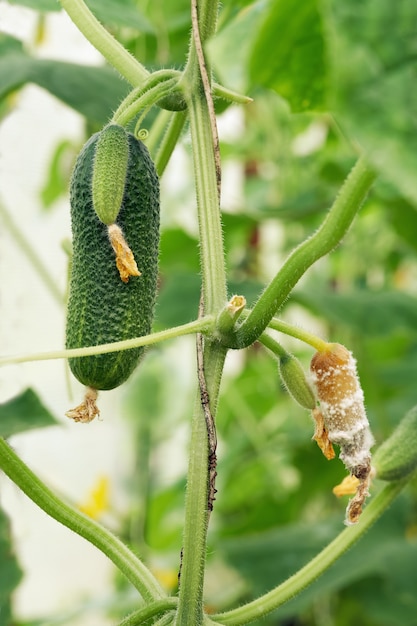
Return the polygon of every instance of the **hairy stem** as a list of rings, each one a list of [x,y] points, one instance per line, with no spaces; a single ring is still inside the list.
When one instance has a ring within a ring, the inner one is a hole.
[[[189,106],[190,125],[193,150],[200,237],[200,250],[205,310],[208,314],[218,312],[223,308],[226,302],[226,280],[222,233],[216,171],[209,114],[207,104],[202,95],[198,93],[192,96]]]
[[[213,121],[207,99],[210,94],[204,92],[201,74],[201,68],[204,63],[202,48],[207,37],[215,31],[218,3],[212,0],[192,1],[193,34],[188,62],[184,75],[182,85],[185,100],[189,110],[199,224],[201,269],[203,278],[202,298],[205,314],[218,314],[226,302],[226,277],[219,201],[218,178],[216,168],[216,147],[213,137]],[[203,606],[203,588],[209,513],[208,509],[209,479],[210,474],[208,440],[206,417],[209,413],[213,428],[223,367],[227,350],[219,343],[206,338],[202,362],[199,369],[203,371],[204,385],[200,387],[193,417],[187,485],[183,548],[180,577],[179,603],[175,622],[176,626],[200,626],[204,623]],[[197,28],[200,50],[200,60],[196,52],[195,36]]]
[[[192,322],[148,335],[131,339],[96,346],[38,353],[30,353],[19,355],[0,357],[0,366],[4,365],[35,361],[51,360],[87,356],[98,354],[102,354],[125,350],[137,347],[155,344],[170,339],[199,332],[206,332],[214,328],[214,316],[206,316]]]
[[[120,108],[113,116],[113,121],[121,125],[125,125],[135,117],[141,110],[151,106],[164,97],[173,93],[177,80],[176,76],[168,79],[158,80],[155,84],[145,88],[140,87],[136,99],[132,98],[132,102],[126,106],[123,102]]]
[[[313,263],[336,247],[348,230],[356,214],[364,201],[369,190],[376,177],[363,156],[358,161],[348,176],[326,218],[317,232],[294,250],[287,259],[275,277],[262,294],[247,318],[226,343],[230,348],[242,348],[252,344],[261,334],[277,311],[283,304],[293,288],[304,273]]]
[[[364,535],[369,528],[380,516],[384,512],[408,481],[404,480],[386,485],[373,499],[364,511],[358,524],[347,528],[336,537],[332,542],[295,574],[270,592],[245,605],[233,610],[213,616],[213,619],[223,625],[240,626],[247,624],[256,619],[260,619],[286,602],[304,589],[321,575],[357,541]]]
[[[179,605],[175,622],[176,626],[200,626],[203,622],[203,593],[204,573],[206,554],[206,542],[209,514],[208,505],[209,483],[208,450],[208,441],[206,419],[201,402],[200,394],[198,394],[193,418],[188,472],[182,565],[180,575]],[[209,343],[205,346],[204,355],[205,376],[210,404],[210,413],[215,416],[217,405],[217,400],[226,351],[223,347],[216,343]]]
[[[175,608],[177,604],[177,598],[166,598],[153,602],[142,608],[135,611],[121,621],[117,626],[138,626],[147,622],[151,618],[163,613],[165,613]]]
[[[136,60],[104,27],[97,19],[82,0],[59,0],[61,5],[67,13],[72,21],[86,38],[105,58],[124,78],[134,86],[138,86],[147,78],[149,74],[145,67]]]
[[[138,558],[116,537],[106,529],[97,523],[58,498],[24,463],[4,440],[0,437],[0,467],[11,480],[36,504],[50,516],[94,545],[112,561],[142,595],[148,601],[161,599],[165,594],[152,574]]]

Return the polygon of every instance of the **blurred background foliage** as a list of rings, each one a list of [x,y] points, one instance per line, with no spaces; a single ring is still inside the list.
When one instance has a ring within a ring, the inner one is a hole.
[[[224,186],[224,234],[230,293],[245,294],[250,305],[287,254],[317,228],[361,149],[367,152],[380,177],[343,244],[309,271],[287,302],[281,316],[334,341],[345,343],[356,355],[370,419],[377,442],[381,442],[416,400],[417,358],[417,134],[416,3],[412,0],[394,3],[389,0],[303,0],[223,0],[217,34],[206,48],[217,81],[253,96],[253,102],[240,110],[218,101]],[[341,530],[345,503],[336,499],[330,490],[345,476],[341,462],[328,463],[311,441],[312,425],[309,415],[289,398],[279,380],[275,361],[257,344],[241,354],[230,354],[219,409],[218,494],[211,523],[207,578],[207,606],[217,612],[268,590],[299,568]],[[186,460],[183,456],[193,398],[193,366],[174,369],[162,346],[152,350],[127,387],[123,410],[137,448],[137,462],[126,490],[131,496],[131,512],[119,520],[121,535],[152,562],[162,564],[160,573],[169,588],[175,589],[182,530]],[[395,626],[416,625],[417,491],[415,482],[367,536],[312,586],[261,623],[279,626]],[[91,67],[36,57],[36,45],[47,25],[45,12],[60,10],[56,0],[15,0],[40,12],[31,49],[9,35],[0,35],[0,112],[4,116],[15,107],[17,91],[28,83],[36,83],[85,117],[86,136],[104,124],[129,88],[109,66]],[[169,168],[162,184],[162,228],[159,296],[155,326],[156,330],[191,320],[196,317],[200,283],[190,147],[187,130],[173,158],[181,168]],[[87,4],[113,34],[150,69],[183,66],[187,53],[190,24],[189,0],[87,0]],[[67,140],[56,147],[42,193],[45,211],[54,211],[57,198],[66,194],[72,163],[79,146]],[[19,568],[9,554],[7,520],[0,518],[0,549],[9,555],[0,559],[0,597],[3,607],[19,577]],[[122,616],[133,600],[125,583],[117,578],[109,611],[114,618]],[[312,350],[284,337],[283,342],[308,367]],[[27,395],[6,412],[9,420],[18,409],[21,429],[22,403],[35,401]],[[159,466],[168,449],[172,459],[172,473],[167,477]],[[53,418],[42,414],[38,426],[47,426]],[[182,352],[181,341],[168,350]]]

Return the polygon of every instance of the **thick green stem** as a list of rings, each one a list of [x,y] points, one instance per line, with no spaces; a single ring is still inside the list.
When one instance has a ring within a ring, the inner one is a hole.
[[[149,74],[145,67],[136,60],[104,27],[97,19],[82,0],[59,0],[62,6],[79,30],[86,38],[105,58],[112,66],[134,86],[138,86],[147,78]]]
[[[144,565],[121,541],[106,529],[97,523],[58,498],[24,463],[4,440],[0,437],[0,468],[32,501],[53,518],[94,545],[110,559],[137,589],[141,594],[143,598],[149,601],[161,599],[165,595],[158,582]]]
[[[294,250],[287,259],[275,277],[267,287],[246,319],[226,344],[232,348],[244,348],[253,343],[261,334],[277,311],[281,307],[300,278],[313,263],[336,247],[348,230],[356,214],[364,201],[369,190],[375,179],[375,174],[370,168],[365,158],[361,157],[358,161],[347,178],[340,192],[323,223],[317,232]]]
[[[205,41],[215,33],[219,8],[219,2],[216,0],[196,0],[197,5],[198,19],[198,28],[201,42],[204,46]],[[195,85],[200,75],[198,67],[198,62],[196,48],[194,39],[192,38],[190,42],[190,47],[188,61],[184,73],[187,76],[191,83]]]
[[[189,110],[199,224],[201,269],[203,278],[202,299],[205,314],[218,314],[226,303],[226,277],[219,200],[218,177],[214,139],[215,121],[211,115],[203,86],[201,71],[204,61],[201,57],[201,45],[214,31],[217,17],[218,3],[212,0],[200,0],[197,7],[192,0],[193,36],[190,47],[190,55],[182,83],[183,93]],[[193,418],[187,486],[183,548],[178,609],[175,622],[176,626],[200,626],[204,623],[203,606],[203,590],[207,534],[210,502],[209,490],[213,467],[209,468],[209,455],[212,463],[215,459],[215,450],[209,450],[208,425],[206,420],[208,411],[212,422],[215,417],[222,371],[227,350],[219,343],[206,338],[202,362],[202,369],[199,373],[200,391]],[[200,58],[198,57],[195,45],[197,39],[200,46]],[[204,389],[200,377],[204,378]],[[198,24],[195,19],[197,8]]]
[[[175,622],[176,626],[201,626],[203,622],[203,593],[204,573],[206,554],[206,540],[209,514],[208,505],[209,474],[208,461],[208,442],[206,422],[199,395],[197,400],[193,418],[188,473],[183,548],[178,611]],[[226,350],[217,343],[208,343],[204,352],[204,366],[208,392],[210,400],[210,411],[215,415],[219,390]]]
[[[230,611],[212,617],[221,624],[233,626],[240,626],[247,624],[256,619],[260,619],[292,598],[319,577],[357,541],[363,536],[370,527],[388,507],[408,481],[404,480],[386,485],[373,499],[364,511],[358,524],[348,527],[339,535],[323,550],[306,565],[283,583],[268,593],[252,602]]]
[[[190,125],[193,150],[200,237],[200,247],[205,313],[218,313],[225,305],[227,296],[225,267],[222,232],[214,152],[207,103],[199,92],[191,97],[189,104]]]

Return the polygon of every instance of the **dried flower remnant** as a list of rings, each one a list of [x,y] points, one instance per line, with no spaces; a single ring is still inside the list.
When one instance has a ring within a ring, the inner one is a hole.
[[[332,444],[329,439],[328,432],[326,428],[323,415],[319,408],[314,408],[312,414],[315,424],[315,431],[313,436],[313,440],[315,440],[324,455],[328,460],[332,460],[335,456],[335,452]]]
[[[357,375],[356,362],[351,353],[342,344],[328,344],[327,350],[315,353],[311,362],[311,371],[320,407],[312,412],[316,423],[316,431],[314,437],[327,458],[332,458],[332,443],[340,446],[340,457],[351,476],[357,480],[350,480],[347,491],[342,485],[335,489],[337,494],[354,493],[354,497],[349,502],[346,513],[346,524],[355,524],[359,519],[365,499],[368,495],[372,469],[370,450],[374,442],[365,410],[363,392]]]
[[[116,256],[116,266],[119,271],[120,277],[123,282],[128,282],[130,276],[140,276],[141,272],[139,271],[132,252],[126,241],[123,233],[120,227],[115,224],[108,225],[108,233],[110,241]]]
[[[90,387],[89,386],[86,390],[83,402],[72,410],[67,411],[65,415],[76,422],[87,423],[91,422],[95,417],[100,415],[100,412],[96,404],[98,394],[97,390]]]

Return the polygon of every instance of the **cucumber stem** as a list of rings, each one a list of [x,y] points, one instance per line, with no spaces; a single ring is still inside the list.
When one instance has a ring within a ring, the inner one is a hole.
[[[87,356],[125,350],[142,346],[153,345],[162,341],[182,336],[199,332],[208,332],[213,330],[215,322],[214,316],[204,316],[204,317],[180,326],[174,327],[147,335],[122,341],[88,347],[37,353],[27,353],[20,355],[0,357],[0,366],[4,365],[28,362],[60,359]]]
[[[232,610],[212,616],[215,621],[226,626],[242,626],[255,620],[259,620],[292,598],[313,582],[322,574],[365,534],[370,527],[390,505],[406,484],[408,480],[403,480],[388,485],[381,490],[372,500],[363,513],[359,524],[347,528],[343,531],[326,547],[295,574],[271,591],[253,601]]]
[[[84,36],[124,78],[134,86],[138,86],[148,77],[149,73],[143,65],[138,61],[107,31],[82,0],[59,0],[61,5],[67,13],[73,22]]]
[[[54,519],[85,539],[95,546],[109,558],[128,579],[147,601],[154,601],[163,598],[165,594],[157,581],[143,563],[116,537],[102,526],[60,499],[33,473],[17,455],[4,439],[0,438],[0,467],[9,478],[38,506]]]
[[[336,247],[348,230],[353,220],[363,203],[375,179],[375,175],[365,157],[361,157],[357,162],[346,179],[337,197],[324,221],[316,233],[297,247],[289,256],[281,268],[262,294],[249,315],[235,333],[230,335],[227,345],[232,348],[243,348],[249,346],[259,337],[288,296],[301,277],[313,263]]]

